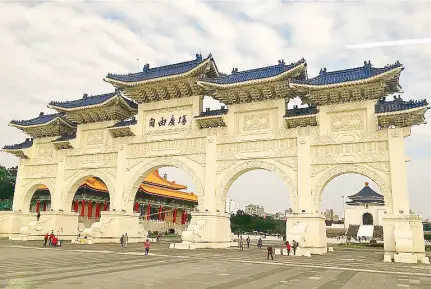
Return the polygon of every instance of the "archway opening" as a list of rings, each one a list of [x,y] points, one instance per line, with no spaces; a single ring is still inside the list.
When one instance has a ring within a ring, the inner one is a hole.
[[[144,225],[146,229],[154,234],[178,234],[186,229],[191,218],[191,212],[197,210],[198,202],[198,197],[196,193],[196,187],[192,179],[184,170],[174,167],[162,167],[153,169],[143,174],[138,180],[139,184],[134,197],[133,206],[133,212],[140,220]]]
[[[231,214],[231,231],[234,235],[236,240],[242,236],[246,239],[249,237],[252,243],[257,242],[260,237],[264,240],[284,240],[286,235],[286,215],[293,213],[291,206],[290,198],[288,188],[285,181],[276,173],[268,170],[256,168],[243,170],[234,175],[228,183],[226,190],[224,203],[226,212]]]
[[[364,213],[362,217],[362,224],[365,225],[373,225],[373,218],[372,214],[371,214],[367,212],[368,213]]]
[[[73,200],[71,206],[71,210],[79,214],[79,218],[78,219],[79,223],[83,223],[85,227],[90,227],[92,223],[99,221],[102,211],[108,211],[110,206],[110,198],[109,191],[106,185],[100,178],[96,177],[90,177],[84,179],[79,186],[74,195]]]
[[[385,211],[385,201],[380,189],[376,183],[369,178],[359,174],[351,173],[347,173],[334,178],[324,187],[321,200],[321,210],[325,216],[327,241],[330,243],[342,243],[348,241],[372,240],[383,241],[383,230],[382,221]],[[372,227],[363,225],[374,225]]]
[[[36,212],[50,211],[51,207],[51,193],[48,188],[44,185],[38,185],[35,191],[32,196],[30,203],[29,210],[31,212]]]

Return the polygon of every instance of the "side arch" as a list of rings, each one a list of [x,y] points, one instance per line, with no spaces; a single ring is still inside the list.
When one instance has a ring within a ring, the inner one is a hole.
[[[292,209],[297,213],[297,204],[298,200],[297,191],[297,186],[291,179],[286,171],[282,169],[279,165],[266,161],[245,161],[235,166],[227,172],[223,173],[223,177],[219,183],[217,193],[217,209],[223,212],[225,206],[224,201],[230,188],[235,180],[240,176],[245,173],[249,171],[261,169],[275,173],[284,182],[287,187]]]
[[[176,158],[158,158],[146,162],[145,160],[138,164],[132,168],[137,171],[131,176],[128,181],[128,185],[125,193],[124,200],[123,208],[127,211],[132,210],[135,197],[137,191],[140,185],[149,174],[153,171],[160,168],[165,167],[175,167],[184,170],[192,179],[197,191],[193,192],[198,196],[198,206],[200,206],[203,199],[204,190],[203,186],[203,182],[199,176],[196,172],[196,169],[204,170],[204,168],[200,166],[197,168],[193,169],[191,165],[186,161]]]
[[[23,189],[23,193],[20,206],[19,207],[22,212],[29,212],[30,210],[30,203],[33,196],[37,188],[41,185],[45,185],[48,189],[50,193],[51,203],[51,207],[54,200],[54,198],[55,190],[54,192],[55,185],[52,181],[48,180],[34,180],[28,183],[27,183]]]
[[[114,182],[112,179],[113,177],[107,173],[101,170],[88,170],[82,171],[74,175],[68,180],[66,184],[63,188],[61,200],[61,208],[65,211],[69,211],[75,194],[77,190],[87,179],[92,177],[96,177],[102,180],[106,186],[107,186],[110,200],[110,203],[113,203],[115,198],[115,189]]]
[[[313,195],[313,200],[316,210],[319,210],[322,196],[323,190],[330,181],[339,176],[350,173],[357,174],[367,177],[374,181],[376,183],[384,197],[385,203],[385,208],[386,212],[391,213],[392,211],[392,198],[390,186],[387,183],[380,175],[373,170],[365,166],[351,164],[353,165],[338,165],[332,168],[323,174],[314,185],[312,193]]]

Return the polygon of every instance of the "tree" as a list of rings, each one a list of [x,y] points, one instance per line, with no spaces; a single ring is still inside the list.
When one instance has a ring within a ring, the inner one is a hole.
[[[17,167],[7,168],[0,166],[0,199],[12,199],[15,185],[17,171]]]

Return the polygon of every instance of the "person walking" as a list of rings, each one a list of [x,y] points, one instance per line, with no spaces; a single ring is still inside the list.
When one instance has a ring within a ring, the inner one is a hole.
[[[296,249],[298,248],[299,244],[299,243],[294,240],[293,241],[293,251],[295,256],[296,254]]]
[[[239,240],[239,250],[242,251],[243,251],[243,244],[244,246],[243,241],[242,235]]]
[[[46,247],[49,237],[49,235],[47,232],[46,235],[44,237],[44,246]]]
[[[258,250],[261,250],[262,248],[262,244],[263,242],[261,237],[260,237],[257,244],[258,248]]]
[[[267,248],[267,260],[269,260],[269,256],[271,256],[271,260],[275,260],[273,258],[273,249],[271,244],[269,244],[269,246]]]
[[[145,250],[145,255],[148,255],[149,253],[150,246],[150,242],[148,238],[144,244]]]
[[[250,237],[248,236],[246,240],[248,248],[250,248]]]
[[[39,221],[41,215],[39,210],[37,213],[37,221]]]
[[[120,238],[120,248],[123,248],[124,246],[124,236],[123,234]]]
[[[286,243],[286,247],[288,255],[289,256],[290,256],[291,246],[288,240]]]
[[[128,243],[128,237],[127,233],[125,233],[124,238],[124,248],[126,248]]]

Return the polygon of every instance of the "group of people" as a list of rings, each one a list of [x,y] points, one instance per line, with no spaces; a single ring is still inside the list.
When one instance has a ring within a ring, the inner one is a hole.
[[[291,245],[288,240],[285,244],[287,252],[287,253],[290,257],[290,253],[292,249],[293,250],[293,254],[296,255],[296,251],[300,244],[296,241],[294,239]],[[270,256],[273,261],[273,255],[275,251],[275,250],[270,243],[267,248],[267,259],[268,261]],[[239,246],[239,250],[242,251],[244,250],[244,240],[242,236],[240,236],[238,244]],[[263,241],[261,237],[258,240],[257,244],[258,250],[262,250]],[[249,249],[250,245],[250,238],[248,235],[246,239],[247,246]]]
[[[48,242],[48,246],[59,247],[61,247],[62,243],[62,241],[56,236],[55,235],[53,231],[52,230],[51,234],[46,233],[44,237],[44,246],[46,247]]]
[[[128,237],[127,232],[120,237],[120,248],[126,248],[128,243]],[[145,255],[147,255],[149,254],[149,250],[151,245],[149,239],[146,239],[146,242],[144,244],[145,251]],[[158,234],[158,239],[160,238]]]

